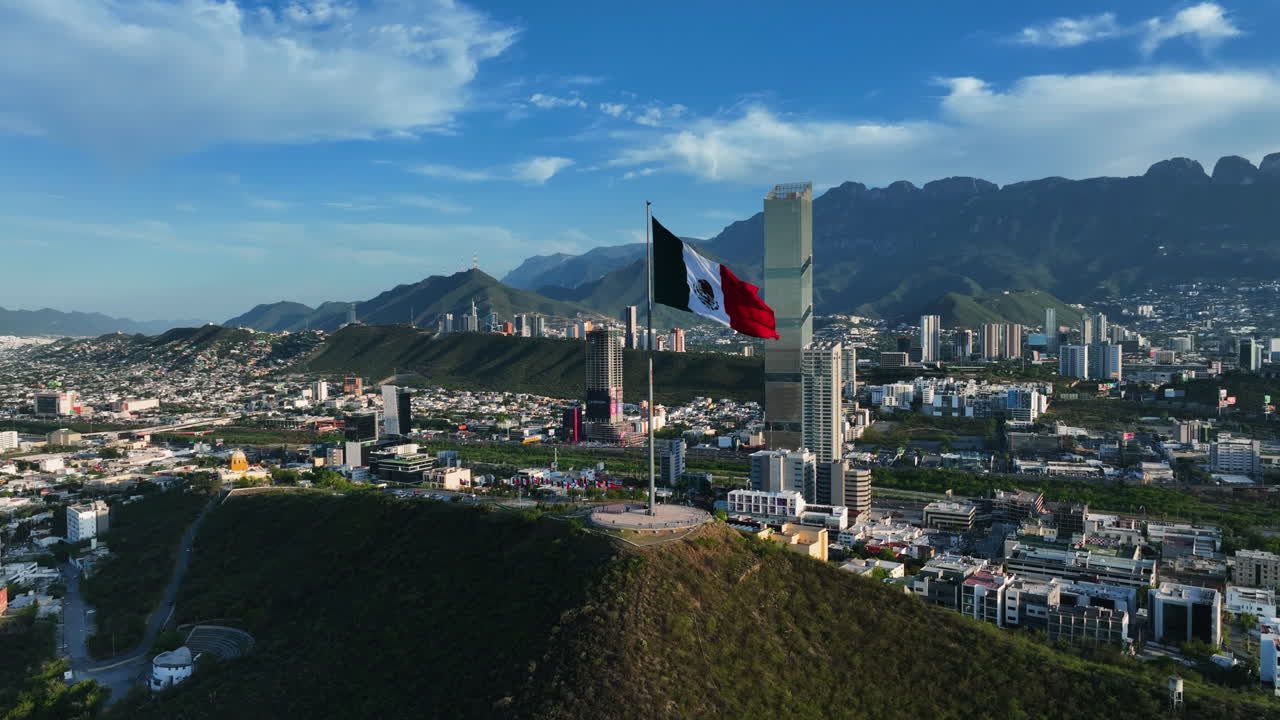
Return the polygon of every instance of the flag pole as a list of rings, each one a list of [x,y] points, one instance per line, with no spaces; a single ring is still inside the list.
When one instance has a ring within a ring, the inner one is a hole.
[[[646,200],[645,206],[646,214],[645,232],[646,236],[646,276],[647,298],[647,331],[645,344],[648,366],[648,415],[647,422],[649,453],[649,478],[648,515],[656,515],[655,452],[655,443],[654,426],[655,416],[653,366],[653,287],[651,202]]]

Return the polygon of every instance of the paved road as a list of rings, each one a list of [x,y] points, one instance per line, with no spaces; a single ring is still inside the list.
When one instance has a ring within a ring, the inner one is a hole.
[[[89,658],[86,646],[88,634],[92,627],[92,609],[88,608],[82,597],[78,575],[70,565],[63,566],[63,573],[68,587],[64,603],[64,629],[63,650],[71,660],[76,680],[91,678],[106,685],[112,689],[110,703],[124,697],[147,668],[151,648],[161,630],[167,623],[174,612],[177,594],[190,562],[191,548],[200,526],[217,500],[216,495],[201,511],[182,537],[172,575],[165,589],[160,603],[149,616],[143,638],[134,648],[115,657],[96,661]]]

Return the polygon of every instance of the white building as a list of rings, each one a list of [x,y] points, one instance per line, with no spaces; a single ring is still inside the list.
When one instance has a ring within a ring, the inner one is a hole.
[[[1148,590],[1148,605],[1152,627],[1152,638],[1157,642],[1174,645],[1195,640],[1201,640],[1215,647],[1221,645],[1221,624],[1222,596],[1216,589],[1163,582],[1156,588]]]
[[[317,403],[321,403],[327,401],[329,397],[328,384],[325,380],[319,380],[314,384],[313,391],[313,398]]]
[[[1246,613],[1261,617],[1274,617],[1276,613],[1276,594],[1275,590],[1264,588],[1254,588],[1228,585],[1226,589],[1225,609],[1234,614]]]
[[[786,490],[792,490],[798,492],[809,501],[816,501],[816,458],[808,449],[799,450],[760,450],[751,455],[751,490],[775,492]]]
[[[798,518],[805,509],[806,503],[801,493],[793,490],[771,491],[747,490],[732,490],[728,496],[728,513],[777,518]]]
[[[920,341],[922,353],[921,362],[937,362],[940,358],[939,354],[940,342],[941,318],[937,315],[923,315],[920,319]]]
[[[15,431],[0,431],[0,453],[19,448],[19,434]]]
[[[194,663],[191,651],[188,647],[183,646],[171,651],[161,653],[154,658],[149,686],[153,691],[163,690],[181,683],[190,677],[193,673]]]
[[[1219,436],[1218,440],[1210,444],[1210,458],[1211,471],[1219,473],[1253,475],[1261,474],[1261,441],[1244,438],[1234,438],[1224,434]]]
[[[66,538],[68,542],[72,543],[97,537],[101,533],[106,532],[109,527],[109,508],[103,500],[97,500],[92,503],[67,506],[67,529]]]
[[[842,400],[843,378],[842,368],[843,350],[841,343],[812,343],[801,352],[802,403],[802,444],[813,452],[818,462],[828,462],[842,456],[844,420]]]
[[[935,501],[926,505],[923,512],[923,524],[928,527],[936,527],[942,529],[968,531],[972,529],[976,515],[976,506],[966,502],[951,502]]]
[[[112,407],[112,412],[129,413],[139,412],[152,409],[158,409],[160,405],[160,401],[155,398],[150,398],[146,399],[129,399],[113,402]]]

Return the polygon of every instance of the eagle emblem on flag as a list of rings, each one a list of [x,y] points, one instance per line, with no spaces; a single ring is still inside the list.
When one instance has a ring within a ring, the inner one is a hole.
[[[696,294],[705,307],[713,311],[719,309],[719,305],[716,299],[714,289],[707,279],[699,279],[695,291]]]

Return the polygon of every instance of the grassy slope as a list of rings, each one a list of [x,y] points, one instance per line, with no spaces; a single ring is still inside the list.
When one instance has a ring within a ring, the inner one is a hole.
[[[582,341],[535,338],[519,338],[488,334],[457,333],[436,339],[433,334],[401,326],[353,326],[335,333],[320,350],[300,365],[300,369],[323,373],[355,372],[377,380],[397,372],[417,372],[427,384],[472,389],[506,390],[567,398],[582,397],[585,379],[585,347]],[[719,354],[681,353],[656,353],[655,358],[655,397],[661,402],[676,402],[700,395],[751,400],[761,400],[763,359]],[[645,354],[629,350],[624,357],[624,387],[628,401],[639,401],[645,392]]]
[[[211,669],[163,705],[131,697],[114,715],[123,718],[484,718],[517,690],[528,671],[529,660],[546,652],[549,630],[564,613],[581,604],[587,586],[614,551],[599,538],[570,538],[566,524],[547,521],[535,524],[512,515],[359,494],[345,498],[310,493],[257,496],[230,501],[208,518],[197,541],[190,575],[178,603],[181,622],[210,618],[239,618],[257,640],[257,651],[246,660]]]
[[[179,607],[184,619],[237,616],[258,639],[258,651],[248,659],[204,670],[188,686],[157,701],[134,696],[114,716],[134,718],[289,717],[469,718],[852,717],[1091,717],[1132,718],[1163,717],[1165,668],[1109,667],[1056,653],[1029,640],[924,605],[887,588],[714,525],[699,538],[643,553],[620,552],[594,536],[573,536],[562,523],[382,497],[293,494],[235,499],[207,520]],[[1187,717],[1237,718],[1273,717],[1280,705],[1258,703],[1189,680]]]

